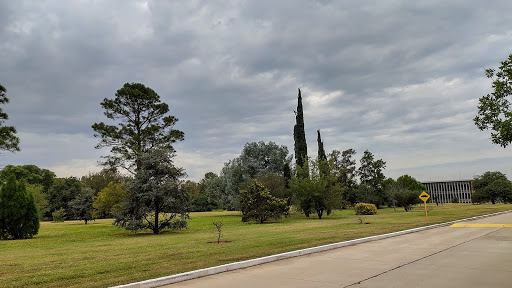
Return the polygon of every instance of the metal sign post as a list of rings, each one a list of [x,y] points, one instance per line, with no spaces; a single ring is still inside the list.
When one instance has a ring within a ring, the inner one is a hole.
[[[426,219],[427,225],[428,223],[428,216],[426,202],[430,197],[424,190],[419,196],[420,199],[424,201],[425,211]]]

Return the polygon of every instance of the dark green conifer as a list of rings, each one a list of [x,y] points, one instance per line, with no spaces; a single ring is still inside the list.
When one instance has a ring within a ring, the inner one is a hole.
[[[307,147],[305,134],[304,123],[303,110],[301,92],[298,88],[298,102],[296,114],[296,123],[294,127],[294,147],[296,163],[298,166],[303,167],[307,159]]]
[[[317,130],[317,134],[318,152],[317,159],[320,175],[327,175],[329,172],[329,166],[327,162],[327,157],[324,148],[324,144],[321,138],[320,130]]]
[[[24,181],[22,180],[18,183],[14,175],[11,175],[7,180],[0,190],[0,239],[23,239],[30,238],[38,233],[39,227],[39,214],[37,210],[35,201],[32,193],[27,192]]]
[[[281,218],[284,215],[288,213],[289,207],[286,202],[286,200],[277,198],[271,195],[268,189],[266,188],[256,180],[251,180],[251,182],[247,188],[247,189],[241,191],[240,198],[242,217],[242,221],[246,222],[250,220],[257,220],[260,224],[264,222],[272,219],[276,220]]]
[[[318,161],[327,161],[326,153],[325,153],[323,141],[322,142],[321,137],[320,130],[317,130],[317,134],[318,150]]]
[[[25,183],[23,179],[18,183],[21,190],[25,193],[27,201],[26,204],[25,230],[27,238],[32,238],[33,235],[37,235],[40,227],[40,217],[36,202],[34,196],[31,191],[27,191]]]
[[[291,178],[291,170],[290,166],[288,162],[286,162],[283,167],[283,176],[285,179],[285,187],[286,189],[290,188],[289,186],[289,182]]]
[[[89,220],[93,220],[93,204],[94,190],[90,188],[86,188],[81,190],[79,194],[72,200],[70,201],[69,205],[76,219],[83,220],[87,224]]]

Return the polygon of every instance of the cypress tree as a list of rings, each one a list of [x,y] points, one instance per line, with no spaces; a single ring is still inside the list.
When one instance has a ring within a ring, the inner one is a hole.
[[[321,219],[324,211],[329,215],[331,214],[335,201],[336,197],[333,193],[333,189],[335,185],[335,178],[329,176],[329,166],[324,148],[324,144],[321,138],[320,130],[317,130],[317,137],[318,149],[317,162],[319,175],[321,179],[325,181],[325,187],[319,191],[316,191],[321,192],[313,197],[313,205],[320,219]]]
[[[326,153],[325,153],[323,141],[322,142],[321,137],[320,130],[317,130],[317,134],[318,150],[318,161],[325,161],[327,160]]]
[[[32,236],[38,234],[40,226],[40,217],[36,202],[34,196],[32,192],[26,190],[26,186],[23,179],[18,183],[18,187],[23,191],[26,196],[26,200],[27,200],[26,204],[25,225],[24,233],[25,233],[23,238],[32,238]]]
[[[294,127],[294,147],[296,163],[300,167],[304,168],[305,161],[307,160],[307,147],[305,133],[304,125],[303,110],[301,92],[299,87],[298,92],[298,102],[296,114],[296,123]]]
[[[23,180],[17,183],[15,176],[11,175],[7,180],[0,190],[0,239],[23,239],[30,238],[38,233],[39,227],[39,215],[34,198],[32,193],[26,191],[25,184]]]
[[[327,157],[324,148],[324,144],[321,138],[320,130],[317,130],[317,135],[318,151],[317,160],[320,174],[323,175],[327,175],[329,171],[329,169],[327,161]]]
[[[289,186],[289,182],[291,178],[291,171],[290,166],[288,162],[286,162],[283,167],[283,176],[285,179],[285,187],[286,189],[290,188]]]

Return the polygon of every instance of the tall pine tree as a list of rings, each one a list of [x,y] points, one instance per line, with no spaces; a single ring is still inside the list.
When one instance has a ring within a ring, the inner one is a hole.
[[[303,110],[301,92],[299,87],[298,92],[298,102],[296,114],[296,123],[294,127],[294,145],[296,164],[297,165],[303,168],[306,162],[307,158],[307,147],[305,134],[304,123]]]
[[[102,122],[93,124],[92,127],[95,132],[94,136],[101,139],[96,148],[111,147],[111,155],[103,157],[107,160],[103,164],[109,168],[122,168],[135,175],[141,164],[140,159],[144,153],[148,152],[152,149],[165,149],[172,153],[174,152],[173,143],[184,140],[184,133],[173,128],[179,119],[169,114],[169,106],[165,103],[160,101],[160,97],[155,91],[141,83],[127,83],[117,91],[114,99],[105,98],[101,103],[106,117],[117,122],[116,125],[108,125]]]

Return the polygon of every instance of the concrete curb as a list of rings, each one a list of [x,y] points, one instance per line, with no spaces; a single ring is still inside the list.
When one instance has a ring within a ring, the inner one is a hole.
[[[373,236],[325,245],[309,248],[268,256],[239,262],[231,263],[223,265],[202,269],[187,272],[164,277],[137,282],[129,284],[111,287],[114,288],[148,288],[157,287],[174,283],[229,271],[253,266],[280,260],[334,249],[382,239],[403,235],[407,234],[451,225],[455,223],[474,220],[512,212],[511,210],[500,212],[448,222],[410,229],[396,232]]]

